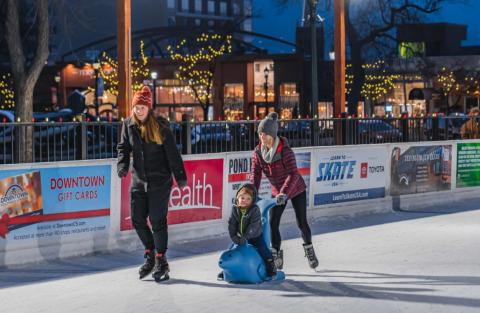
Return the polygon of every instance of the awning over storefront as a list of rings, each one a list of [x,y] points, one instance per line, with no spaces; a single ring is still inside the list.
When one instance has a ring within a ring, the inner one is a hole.
[[[441,94],[440,92],[432,88],[415,88],[410,91],[408,98],[408,100],[432,100],[432,98],[435,98],[442,95]]]

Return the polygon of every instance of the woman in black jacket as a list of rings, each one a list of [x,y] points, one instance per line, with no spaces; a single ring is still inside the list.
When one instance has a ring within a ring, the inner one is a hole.
[[[123,123],[121,140],[117,147],[118,153],[118,160],[117,169],[119,178],[127,175],[130,164],[130,154],[133,158],[132,180],[130,189],[131,203],[131,218],[132,224],[145,248],[145,263],[139,268],[140,280],[153,271],[152,276],[157,280],[168,279],[169,267],[165,255],[167,248],[168,237],[167,228],[167,217],[169,197],[172,187],[172,173],[179,187],[185,186],[187,178],[182,159],[177,149],[168,121],[162,118],[155,118],[152,111],[152,102],[150,89],[146,85],[142,90],[136,93],[132,102],[132,116],[126,119]],[[147,216],[151,224],[151,230],[147,223]]]

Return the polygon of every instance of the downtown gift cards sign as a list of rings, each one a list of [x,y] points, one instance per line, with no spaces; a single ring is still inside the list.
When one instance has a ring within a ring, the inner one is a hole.
[[[7,240],[10,247],[22,241],[27,243],[34,240],[46,238],[63,238],[76,236],[81,233],[108,232],[110,209],[110,183],[111,165],[102,165],[100,166],[81,166],[59,167],[16,170],[0,170],[0,241]]]

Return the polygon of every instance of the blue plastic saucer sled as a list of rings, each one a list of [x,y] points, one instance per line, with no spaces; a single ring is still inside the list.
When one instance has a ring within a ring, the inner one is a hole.
[[[247,244],[245,245],[233,245],[231,249],[224,251],[221,255],[219,261],[219,265],[223,270],[225,281],[231,283],[243,283],[248,284],[261,283],[265,281],[277,280],[281,280],[285,279],[285,274],[281,271],[277,271],[277,274],[273,277],[267,277],[266,265],[254,246]],[[262,217],[263,238],[269,245],[270,243],[269,210],[276,205],[275,199],[262,199],[256,202],[261,211]]]

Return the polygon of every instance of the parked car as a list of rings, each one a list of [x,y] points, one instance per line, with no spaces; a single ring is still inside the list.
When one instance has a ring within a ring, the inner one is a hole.
[[[462,125],[467,122],[469,118],[466,114],[462,113],[451,113],[446,117],[442,115],[435,117],[430,117],[430,116],[426,118],[426,125],[425,130],[427,139],[431,140],[434,138],[446,140],[451,139],[458,139],[461,137],[460,132]],[[433,124],[435,119],[439,120],[438,121],[438,127],[437,134],[434,134]]]
[[[389,142],[397,142],[402,140],[402,133],[400,130],[383,120],[369,119],[363,120],[358,120],[357,129],[355,130],[353,126],[352,129],[357,135],[357,143],[364,144],[382,143]]]
[[[82,132],[82,124],[73,122],[73,115],[70,109],[66,109],[56,112],[34,112],[33,116],[36,122],[32,124],[33,128],[33,146],[34,162],[68,160],[73,160],[81,158],[82,154],[81,148]],[[86,145],[87,149],[86,154],[86,158],[110,158],[116,156],[116,148],[118,135],[119,123],[101,123],[94,122],[85,124],[85,129]],[[15,143],[15,127],[25,127],[23,126],[14,126],[15,116],[13,111],[0,110],[0,164],[13,163],[14,152],[16,148]],[[49,123],[51,122],[66,122],[64,123]]]

